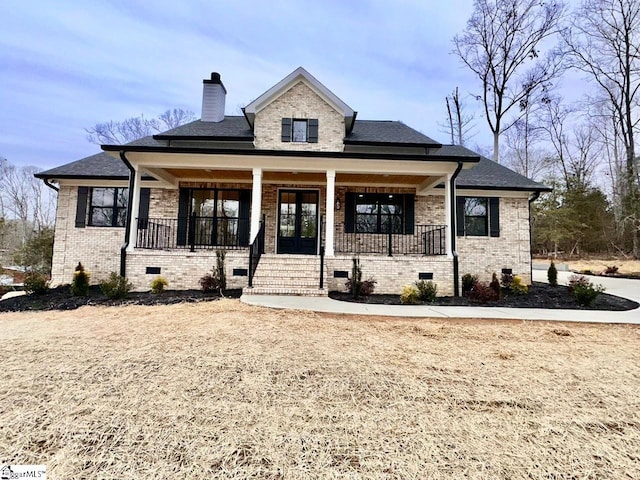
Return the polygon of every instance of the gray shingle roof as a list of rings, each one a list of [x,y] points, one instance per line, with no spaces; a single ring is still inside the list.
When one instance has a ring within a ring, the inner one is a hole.
[[[430,155],[455,158],[478,157],[476,153],[462,146],[440,145],[428,137],[400,122],[392,121],[374,121],[358,120],[349,139],[358,142],[407,143],[440,146],[431,150]],[[461,171],[457,180],[457,185],[462,188],[531,190],[532,191],[548,190],[548,188],[482,156],[480,162],[470,169]],[[102,152],[74,162],[39,173],[37,178],[128,178],[129,173],[122,161]],[[164,133],[159,137],[163,138],[191,136],[197,138],[217,136],[254,138],[244,117],[225,117],[224,121],[218,123],[195,121]],[[161,147],[166,146],[166,141],[149,136],[130,142],[126,146]]]
[[[120,159],[112,157],[104,152],[103,152],[45,171],[41,172],[36,175],[39,178],[52,178],[79,177],[96,178],[100,177],[107,178],[129,178],[129,170]]]
[[[439,145],[439,143],[399,121],[384,121],[356,120],[352,131],[346,138],[347,142],[368,143],[396,143]]]
[[[480,189],[485,188],[494,189],[544,191],[549,191],[551,189],[487,158],[481,157],[480,162],[470,169],[461,171],[456,182],[456,186],[464,188],[476,188]]]
[[[245,138],[251,141],[254,137],[247,121],[244,116],[225,116],[224,120],[220,122],[202,122],[200,119],[154,136],[159,139],[167,139],[171,137],[232,137]]]

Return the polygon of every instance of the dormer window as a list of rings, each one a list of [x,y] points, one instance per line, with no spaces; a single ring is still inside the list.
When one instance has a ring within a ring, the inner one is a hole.
[[[307,143],[318,143],[318,119],[302,119],[282,118],[282,133],[281,138],[282,142]]]

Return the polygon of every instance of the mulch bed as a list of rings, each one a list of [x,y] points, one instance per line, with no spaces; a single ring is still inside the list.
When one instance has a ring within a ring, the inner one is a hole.
[[[435,302],[427,305],[442,306],[465,306],[531,308],[562,309],[624,311],[638,308],[639,304],[630,300],[604,293],[598,296],[590,307],[583,307],[577,304],[566,286],[553,287],[548,284],[534,281],[527,295],[506,295],[498,301],[481,304],[473,302],[466,297],[438,297]],[[401,305],[400,295],[392,295],[376,294],[355,300],[350,293],[338,292],[330,292],[329,296],[334,299],[343,301],[373,304]]]
[[[100,290],[98,286],[91,286],[87,297],[71,296],[70,287],[66,285],[51,289],[47,293],[40,295],[27,295],[10,298],[0,302],[0,312],[19,311],[66,310],[76,309],[82,306],[91,305],[117,306],[122,305],[166,305],[180,303],[190,303],[220,300],[221,296],[216,293],[205,293],[200,290],[184,290],[180,291],[170,290],[157,294],[149,292],[131,292],[126,299],[114,300],[107,298]],[[223,292],[226,298],[239,298],[242,293],[242,289],[234,289]]]

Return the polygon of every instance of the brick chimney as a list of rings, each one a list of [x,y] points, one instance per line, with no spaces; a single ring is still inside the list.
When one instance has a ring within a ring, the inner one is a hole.
[[[220,122],[224,120],[225,110],[226,89],[221,80],[220,74],[216,72],[211,72],[211,79],[203,79],[203,95],[201,120],[204,122]]]

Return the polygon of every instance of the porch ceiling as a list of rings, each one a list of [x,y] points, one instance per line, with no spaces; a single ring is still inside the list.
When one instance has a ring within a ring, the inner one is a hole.
[[[336,183],[346,185],[352,184],[357,185],[400,185],[415,186],[428,184],[439,180],[441,176],[415,175],[370,174],[336,173]],[[252,182],[252,170],[231,170],[184,168],[164,168],[167,173],[179,180],[194,179],[217,181],[235,181]],[[274,183],[280,182],[285,183],[313,183],[321,185],[326,183],[326,174],[322,172],[298,172],[276,171],[263,171],[263,182]]]

